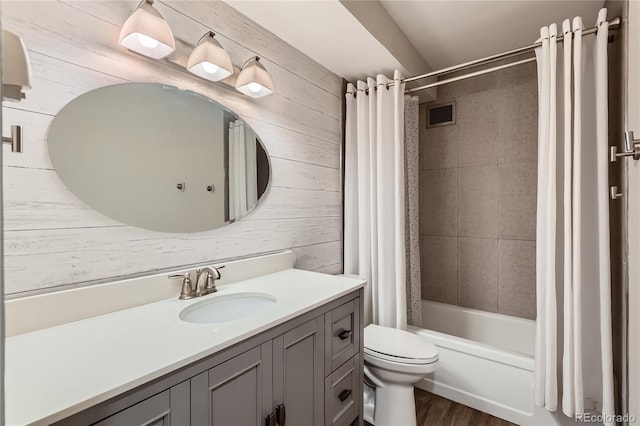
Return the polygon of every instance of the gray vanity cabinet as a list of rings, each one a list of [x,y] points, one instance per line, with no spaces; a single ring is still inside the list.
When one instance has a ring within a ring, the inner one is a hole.
[[[202,426],[221,426],[238,425],[257,426],[263,424],[262,419],[273,411],[271,379],[273,370],[272,359],[272,342],[269,341],[229,360],[191,379],[191,409],[192,415],[191,424]]]
[[[273,384],[275,413],[279,425],[282,416],[287,425],[323,426],[324,422],[324,321],[321,317],[310,321],[274,339],[274,367]]]
[[[361,330],[362,290],[360,289],[299,316],[226,349],[123,394],[73,415],[54,424],[68,426],[281,426],[343,426],[362,423],[362,387],[363,375]]]
[[[324,379],[323,374],[324,350],[323,319],[315,318],[265,343],[231,359],[191,379],[191,399],[192,425],[213,426],[252,426],[269,425],[271,415],[274,426],[291,425],[322,426],[324,422]]]

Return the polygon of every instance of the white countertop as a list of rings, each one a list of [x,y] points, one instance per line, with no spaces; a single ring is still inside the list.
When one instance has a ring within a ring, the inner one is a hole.
[[[62,419],[231,346],[351,292],[365,285],[364,281],[293,269],[282,271],[222,286],[216,294],[184,301],[173,298],[7,338],[5,349],[5,390],[6,422],[7,426],[48,424]],[[271,294],[278,300],[276,306],[262,315],[220,324],[191,324],[179,319],[178,314],[185,307],[209,298],[242,292],[259,292]]]

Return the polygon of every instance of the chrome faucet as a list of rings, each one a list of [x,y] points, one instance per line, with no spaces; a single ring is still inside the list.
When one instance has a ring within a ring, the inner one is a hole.
[[[196,270],[195,288],[192,287],[191,282],[191,277],[189,272],[177,274],[172,274],[167,277],[170,279],[182,279],[183,281],[181,291],[179,298],[181,300],[186,300],[216,292],[215,281],[221,278],[220,269],[224,268],[224,266],[216,267],[209,267],[208,266]],[[204,287],[200,288],[199,284],[201,275],[206,276]]]
[[[195,284],[196,296],[201,296],[216,292],[217,292],[217,288],[215,286],[215,280],[219,280],[221,276],[219,269],[225,268],[223,266],[217,267],[211,267],[207,266],[196,270],[196,277]],[[206,275],[205,283],[204,287],[200,288],[199,285],[201,275]]]

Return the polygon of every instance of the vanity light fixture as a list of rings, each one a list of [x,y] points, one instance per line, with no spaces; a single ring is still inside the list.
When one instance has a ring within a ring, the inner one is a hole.
[[[17,35],[7,30],[2,30],[2,96],[4,100],[10,100],[19,101],[25,98],[24,90],[31,89],[31,67],[26,48],[21,38]]]
[[[262,97],[270,94],[275,91],[274,83],[269,73],[260,62],[260,58],[256,56],[245,62],[240,73],[239,74],[236,83],[236,89],[246,95],[256,98]]]
[[[228,54],[215,38],[215,34],[210,30],[201,38],[189,57],[187,64],[187,70],[194,74],[211,81],[218,81],[230,76],[233,72],[233,66]]]
[[[120,33],[120,44],[125,47],[140,54],[156,59],[160,59],[169,55],[175,51],[175,41],[171,30],[168,24],[157,10],[153,6],[153,0],[143,0],[125,22]]]

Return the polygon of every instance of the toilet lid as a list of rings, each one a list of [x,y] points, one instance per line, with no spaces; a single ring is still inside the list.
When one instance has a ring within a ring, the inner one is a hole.
[[[386,359],[396,360],[400,362],[415,364],[424,364],[431,363],[438,359],[438,351],[435,345],[426,340],[426,338],[417,335],[406,331],[370,324],[364,330],[364,342],[365,352],[371,355]]]

